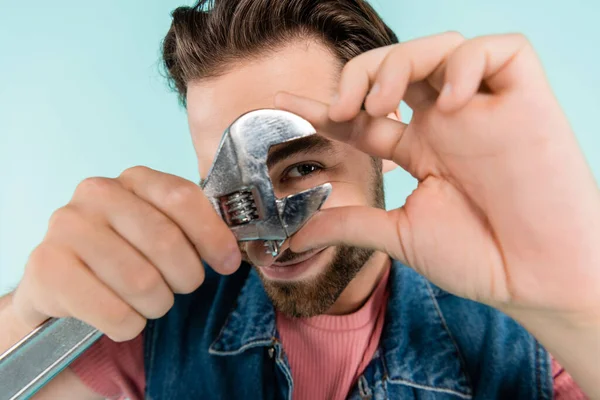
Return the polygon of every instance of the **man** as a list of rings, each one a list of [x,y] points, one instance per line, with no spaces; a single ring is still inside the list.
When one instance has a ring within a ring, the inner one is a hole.
[[[196,184],[140,166],[127,170],[116,179],[92,178],[81,183],[70,202],[53,215],[44,241],[31,255],[23,280],[15,292],[4,299],[1,317],[4,348],[49,316],[74,316],[99,328],[108,335],[38,394],[40,399],[120,397],[162,399],[213,398],[432,398],[523,399],[582,394],[565,372],[554,380],[552,368],[560,363],[588,396],[599,399],[600,315],[600,194],[530,44],[518,34],[466,39],[453,32],[400,44],[368,4],[360,0],[224,0],[176,9],[164,46],[164,61],[173,83],[185,103],[201,176],[205,179],[224,129],[239,115],[256,108],[278,107],[297,113],[313,123],[321,136],[273,148],[267,163],[278,198],[330,181],[333,195],[307,225],[284,244],[276,260],[266,256],[261,242],[238,245]],[[401,209],[384,211],[382,173],[398,164],[418,179],[420,184]],[[410,125],[400,123],[396,109],[403,98],[415,111]]]

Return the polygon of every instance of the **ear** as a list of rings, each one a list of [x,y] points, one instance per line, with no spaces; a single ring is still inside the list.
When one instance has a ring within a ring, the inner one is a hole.
[[[382,172],[385,173],[389,172],[397,168],[398,166],[397,164],[390,160],[384,160],[386,159],[382,160]],[[398,108],[396,111],[387,115],[387,118],[394,119],[392,120],[400,121],[400,111]]]

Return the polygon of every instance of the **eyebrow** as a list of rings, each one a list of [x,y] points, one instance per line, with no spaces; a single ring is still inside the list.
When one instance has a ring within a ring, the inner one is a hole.
[[[298,139],[285,143],[274,146],[267,156],[267,166],[269,169],[279,163],[299,154],[305,154],[313,152],[331,152],[334,146],[330,140],[318,135],[313,135]]]

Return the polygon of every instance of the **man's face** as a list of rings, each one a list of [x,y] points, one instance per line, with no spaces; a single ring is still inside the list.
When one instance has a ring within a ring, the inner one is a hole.
[[[189,125],[198,158],[201,177],[205,178],[212,163],[223,132],[238,116],[255,109],[274,107],[273,100],[277,91],[285,91],[328,102],[333,94],[341,68],[339,62],[324,46],[313,41],[304,41],[286,45],[276,52],[234,66],[219,77],[189,84],[187,99]],[[242,244],[243,255],[257,270],[270,297],[278,310],[289,316],[303,317],[321,314],[328,310],[373,253],[368,250],[343,246],[330,247],[297,254],[289,251],[287,240],[283,245],[279,256],[274,260],[266,254],[262,242],[247,242]],[[332,193],[322,208],[356,205],[383,207],[383,194],[381,168],[372,158],[348,145],[326,139],[321,136],[314,136],[295,143],[277,145],[270,150],[268,162],[270,176],[277,197],[283,197],[328,182],[332,184]]]

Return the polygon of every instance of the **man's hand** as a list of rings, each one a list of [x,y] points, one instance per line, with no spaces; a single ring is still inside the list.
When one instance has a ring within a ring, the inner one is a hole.
[[[540,63],[530,43],[522,35],[499,35],[466,40],[458,34],[448,33],[370,51],[351,60],[343,69],[338,95],[329,105],[283,93],[276,97],[277,106],[305,117],[324,135],[353,145],[369,154],[392,160],[418,179],[419,185],[402,208],[387,212],[368,208],[340,208],[321,211],[293,238],[290,245],[294,251],[341,243],[378,249],[409,265],[441,287],[456,294],[497,307],[523,322],[535,332],[534,321],[560,320],[575,330],[582,328],[598,333],[600,329],[600,193],[567,120],[552,92]],[[396,110],[402,99],[415,111],[408,126],[385,116]],[[596,376],[600,379],[600,368],[596,365]]]
[[[204,276],[201,258],[222,274],[232,273],[239,267],[241,257],[235,237],[223,221],[216,213],[198,185],[178,177],[142,167],[127,169],[118,179],[90,178],[80,183],[70,203],[56,211],[52,217],[44,240],[32,253],[27,265],[23,279],[14,294],[13,302],[15,315],[31,329],[51,316],[58,317],[71,316],[88,323],[117,341],[131,339],[143,330],[147,318],[157,318],[165,314],[173,304],[175,293],[190,293],[202,284]]]

